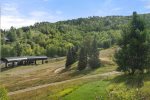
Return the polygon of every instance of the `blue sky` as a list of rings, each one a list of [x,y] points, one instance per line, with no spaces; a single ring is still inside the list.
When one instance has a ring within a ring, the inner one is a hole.
[[[100,16],[119,15],[131,15],[133,11],[137,11],[139,13],[150,13],[150,0],[3,0],[0,1],[1,7],[1,28],[4,29],[8,29],[12,26],[13,26],[17,28],[23,26],[33,25],[36,22],[40,22],[45,21],[54,22],[62,20],[72,19],[81,17],[96,16]]]

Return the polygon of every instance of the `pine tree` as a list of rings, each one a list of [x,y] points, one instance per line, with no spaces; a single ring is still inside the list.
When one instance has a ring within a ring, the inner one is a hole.
[[[66,66],[66,69],[70,68],[72,63],[72,58],[73,60],[71,49],[69,48],[67,55],[66,63],[65,68]]]
[[[82,70],[86,68],[87,64],[87,51],[85,47],[86,46],[82,46],[80,50],[79,56],[78,69],[78,70]]]
[[[77,55],[78,49],[78,47],[76,46],[72,48],[71,47],[72,56],[73,58],[72,63],[76,62],[78,58],[78,53]]]
[[[91,54],[90,52],[89,60],[88,61],[91,68],[95,68],[100,67],[99,53],[99,51],[97,47],[97,45],[96,36],[95,36],[91,46],[91,52],[90,50]]]
[[[78,51],[77,47],[73,47],[69,49],[67,55],[66,66],[65,64],[66,68],[66,69],[70,68],[73,63],[77,61],[77,51]]]
[[[146,36],[147,38],[147,32],[144,30],[145,28],[144,22],[139,18],[136,12],[133,12],[133,17],[131,22],[123,31],[123,40],[122,38],[120,49],[116,52],[115,56],[117,64],[119,65],[118,70],[121,70],[125,72],[127,71],[130,74],[134,74],[136,70],[140,70],[142,73],[143,71],[147,65],[148,59],[147,61],[148,50],[149,50],[148,46],[148,42]]]

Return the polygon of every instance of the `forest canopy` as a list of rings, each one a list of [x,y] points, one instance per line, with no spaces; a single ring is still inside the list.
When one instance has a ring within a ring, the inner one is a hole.
[[[64,21],[60,21],[55,23],[45,22],[36,23],[32,26],[22,27],[17,29],[13,27],[12,27],[8,30],[1,30],[1,57],[20,56],[42,55],[46,55],[49,57],[56,57],[65,56],[69,48],[76,46],[80,46],[80,45],[84,36],[91,36],[97,35],[97,42],[98,48],[108,48],[113,45],[118,43],[121,39],[121,35],[122,33],[121,31],[124,26],[131,20],[131,16],[108,16],[104,17],[92,16],[94,17],[82,18],[75,19]],[[146,28],[149,32],[150,26],[150,14],[141,14],[140,16],[146,23]]]

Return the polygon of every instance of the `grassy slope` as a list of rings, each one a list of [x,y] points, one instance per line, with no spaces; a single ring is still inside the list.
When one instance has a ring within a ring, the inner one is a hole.
[[[149,77],[150,73],[148,73],[143,75],[144,79],[142,80],[140,79],[141,75],[137,76],[138,75],[132,76],[123,76],[125,75],[117,76],[112,76],[111,78],[107,78],[107,80],[103,80],[106,78],[102,77],[88,78],[71,81],[66,83],[58,84],[53,86],[49,86],[41,89],[33,90],[28,92],[16,94],[11,96],[10,97],[11,100],[21,100],[19,99],[28,100],[56,100],[60,99],[65,100],[82,100],[86,99],[87,100],[96,99],[109,100],[107,99],[114,100],[138,100],[136,99],[143,100],[149,100],[150,98],[150,89],[149,91],[150,85],[150,79]],[[30,73],[24,74],[25,76],[28,75],[27,79],[30,78],[34,77],[41,78],[40,80],[44,80],[45,82],[45,76],[49,75],[45,83],[42,83],[42,81],[38,82],[41,84],[55,82],[56,77],[62,76],[60,80],[58,77],[58,81],[75,78],[90,75],[101,73],[104,73],[112,71],[116,69],[116,65],[113,61],[113,54],[115,50],[114,48],[109,48],[111,49],[102,50],[100,56],[102,64],[102,67],[95,70],[86,69],[86,70],[79,72],[75,71],[77,63],[75,63],[69,71],[56,74],[52,73],[56,68],[60,68],[64,63],[64,60],[42,65],[37,66],[39,70],[34,70]],[[7,78],[10,78],[9,74],[12,72],[13,74],[16,70],[23,69],[18,67],[17,69],[12,69],[8,75],[7,71],[1,74],[2,76],[3,77],[1,81],[2,82],[8,82],[8,80],[3,78]],[[16,76],[13,78],[9,80],[11,81],[7,84],[10,84],[12,82],[17,81],[18,77]],[[30,80],[30,82],[26,82],[28,83],[32,83],[34,87],[35,85],[34,80]],[[22,88],[26,83],[21,83],[19,88]],[[14,85],[13,89],[19,86],[18,85],[17,83],[16,85]],[[23,88],[29,87],[31,87],[27,85]],[[29,67],[29,68],[34,66],[26,66]],[[46,73],[47,70],[51,70]],[[54,77],[52,80],[50,78]],[[52,76],[50,75],[55,74]],[[22,80],[19,81],[22,82]]]
[[[126,75],[122,75],[111,78],[113,79],[109,79],[106,81],[101,81],[101,84],[99,81],[91,82],[88,83],[80,87],[76,90],[65,96],[64,95],[64,100],[84,100],[84,99],[88,100],[92,100],[96,99],[96,97],[101,100],[101,99],[104,100],[150,100],[150,71],[149,73],[139,74],[133,75],[135,76]],[[96,88],[96,87],[99,83],[101,87]],[[95,95],[96,92],[97,94],[97,90],[99,94]],[[110,83],[106,85],[105,85],[106,83]],[[106,97],[104,98],[99,98],[101,97]],[[92,84],[94,85],[91,85]]]
[[[143,75],[137,75],[131,76],[127,75],[123,75],[115,77],[106,81],[101,81],[101,84],[99,81],[91,82],[88,83],[80,87],[76,90],[72,92],[64,97],[64,100],[81,100],[85,99],[88,100],[93,100],[97,97],[101,99],[108,100],[108,99],[113,100],[150,100],[150,77],[150,73],[146,73]],[[108,60],[110,66],[111,66],[110,62],[113,63],[111,59],[113,58],[109,56],[113,52],[103,51],[102,52],[101,57],[103,58],[101,59],[106,59],[105,61],[105,65]],[[99,83],[101,87],[96,88],[96,87]],[[95,91],[96,93],[98,90],[99,94],[97,95],[95,95]],[[103,70],[103,68],[101,69],[102,68],[98,69],[96,70]],[[106,83],[110,83],[106,85],[105,85]],[[100,98],[101,97],[106,97],[104,98]],[[113,49],[109,50],[112,51]],[[106,67],[107,68],[109,69],[109,67]],[[108,66],[108,64],[106,65],[107,66]],[[94,90],[89,90],[92,89]],[[94,85],[91,85],[92,84]]]
[[[97,99],[101,100],[106,99],[104,100],[108,99],[107,94],[106,87],[108,86],[109,82],[107,81],[94,81],[96,82],[91,82],[84,85],[74,91],[68,95],[63,98],[63,100],[97,100]]]
[[[64,62],[64,60],[60,61],[58,61],[48,64],[41,65],[35,66],[36,65],[32,66],[25,66],[17,67],[13,69],[7,70],[9,71],[5,71],[1,73],[0,74],[0,79],[1,77],[0,83],[4,85],[8,91],[13,91],[26,88],[26,87],[30,87],[52,82],[61,81],[61,77],[63,80],[65,75],[63,76],[57,75],[52,72],[55,70],[55,69],[61,67]]]
[[[50,86],[34,90],[27,92],[20,93],[12,95],[11,96],[11,100],[21,100],[19,99],[28,100],[36,100],[34,99],[39,100],[56,100],[60,99],[66,95],[67,95],[72,92],[79,88],[81,88],[79,87],[87,83],[89,83],[95,81],[106,79],[108,78],[103,76],[99,77],[101,76],[95,76],[97,77],[85,78],[79,79],[63,83],[59,84],[57,84]]]
[[[81,86],[77,89],[68,93],[65,96],[64,94],[63,100],[94,100],[98,99],[103,100],[150,100],[150,77],[149,79],[150,73],[147,73],[142,76],[140,75],[129,76],[127,75],[122,75],[114,77],[113,78],[101,81],[88,82],[88,83]],[[144,79],[141,79],[141,77],[144,77]]]
[[[1,78],[0,82],[5,86],[8,91],[13,91],[22,89],[34,86],[61,81],[89,75],[94,74],[104,73],[112,71],[114,71],[116,68],[115,64],[112,61],[112,54],[113,54],[115,49],[113,48],[109,48],[111,49],[102,50],[101,53],[100,57],[102,62],[102,67],[95,70],[86,69],[86,70],[79,72],[76,71],[76,67],[75,69],[77,63],[73,65],[73,68],[68,71],[60,73],[54,74],[54,70],[63,66],[64,66],[64,64],[65,60],[58,61],[54,61],[54,62],[42,65],[34,66],[25,66],[19,67],[0,73],[0,78]],[[25,93],[14,95],[13,94],[10,98],[13,100],[19,100],[23,98],[24,100],[28,100],[29,98],[32,100],[33,100],[36,98],[38,100],[50,98],[48,100],[52,98],[52,99],[56,99],[65,95],[68,94],[69,91],[73,91],[81,85],[85,84],[88,82],[90,82],[103,79],[102,77],[96,77],[98,78],[94,78],[78,80],[64,84],[54,86],[41,89],[34,91],[32,91]],[[66,91],[64,92],[60,92],[64,90]]]
[[[56,82],[61,81],[78,77],[80,77],[84,76],[88,74],[88,75],[92,74],[103,73],[115,70],[116,67],[114,66],[112,62],[108,62],[109,58],[110,57],[106,56],[104,57],[105,54],[107,54],[106,51],[109,52],[114,52],[112,48],[111,49],[103,50],[101,54],[104,54],[100,57],[103,59],[102,61],[103,65],[105,62],[105,65],[101,68],[97,69],[93,71],[92,71],[89,69],[79,72],[76,71],[76,67],[75,69],[77,63],[74,65],[75,67],[69,71],[68,71],[61,73],[54,73],[55,70],[61,67],[64,67],[65,63],[65,60],[63,59],[59,61],[49,62],[51,63],[40,65],[42,64],[35,66],[23,66],[14,68],[0,73],[0,83],[4,85],[9,92],[27,88],[30,87],[36,86],[44,84]],[[106,66],[108,67],[105,67]]]

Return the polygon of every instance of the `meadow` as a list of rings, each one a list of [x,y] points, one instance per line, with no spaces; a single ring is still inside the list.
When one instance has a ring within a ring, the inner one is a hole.
[[[150,96],[149,87],[150,89],[149,73],[146,73],[143,75],[144,79],[140,80],[139,75],[130,76],[119,72],[116,72],[117,65],[114,63],[113,58],[114,60],[113,55],[117,47],[115,45],[114,47],[107,49],[101,50],[100,57],[102,65],[101,67],[93,70],[89,68],[86,69],[82,71],[77,71],[76,69],[77,63],[73,64],[71,68],[72,69],[66,70],[64,68],[65,58],[58,60],[49,61],[49,63],[41,65],[42,64],[40,64],[36,66],[23,66],[14,68],[0,73],[0,78],[1,78],[0,82],[4,85],[8,92],[9,99],[12,100],[84,100],[82,99],[91,100],[97,99],[104,100],[138,100],[136,99],[143,100],[149,100]],[[57,70],[60,69],[62,70]]]
[[[51,93],[57,95],[57,92],[63,90],[68,87],[70,87],[74,88],[66,91],[72,91],[81,85],[91,81],[106,78],[106,77],[99,75],[101,74],[113,71],[115,71],[116,67],[114,62],[112,60],[113,54],[115,51],[116,46],[112,48],[104,50],[101,51],[100,58],[102,61],[102,67],[94,70],[92,70],[88,68],[85,70],[81,71],[77,71],[76,69],[77,63],[73,64],[71,69],[67,70],[63,70],[59,72],[54,72],[58,69],[64,68],[65,60],[65,58],[58,60],[49,61],[49,63],[45,64],[42,65],[42,64],[27,66],[22,66],[7,70],[0,73],[0,79],[1,77],[0,83],[4,85],[8,92],[8,93],[24,89],[42,85],[47,84],[64,81],[66,80],[79,78],[79,79],[64,83],[56,85],[56,87],[52,86],[49,87],[52,88],[54,89],[46,90],[49,88],[43,88],[38,90],[28,91],[30,92],[20,94],[10,95],[10,99],[16,100],[16,98],[28,98],[29,96],[30,100],[32,96],[34,100],[34,97],[39,98],[37,95],[38,93],[42,93],[41,95],[44,94],[44,96],[49,94],[50,96],[48,97],[56,97],[50,95]],[[89,77],[87,78],[84,76],[92,76],[90,75],[94,75],[93,77]],[[85,78],[82,79],[81,77],[85,77]],[[23,97],[21,96],[26,95]],[[64,86],[61,85],[64,84]]]

